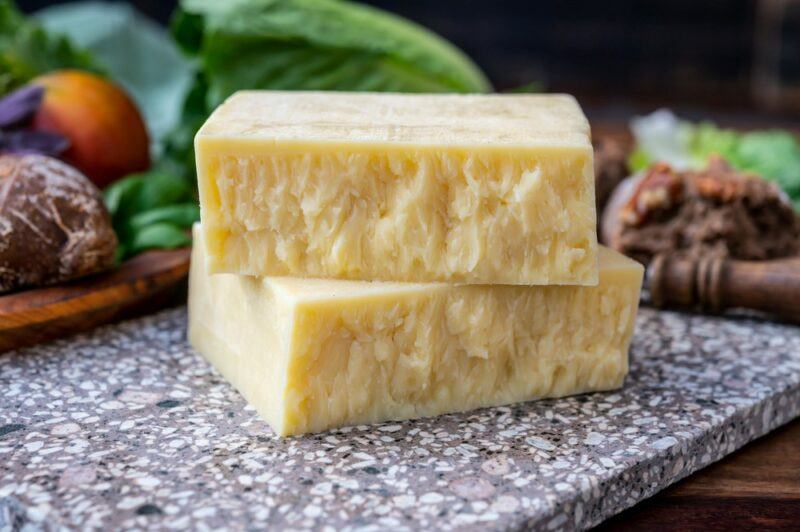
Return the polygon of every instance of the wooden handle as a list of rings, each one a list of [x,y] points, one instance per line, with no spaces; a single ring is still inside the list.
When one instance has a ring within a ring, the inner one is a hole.
[[[653,260],[648,269],[648,284],[653,304],[657,306],[676,306],[699,309],[716,313],[732,308],[743,308],[756,310],[772,314],[784,320],[800,323],[800,257],[766,261],[738,261],[710,257],[696,260],[660,255]]]

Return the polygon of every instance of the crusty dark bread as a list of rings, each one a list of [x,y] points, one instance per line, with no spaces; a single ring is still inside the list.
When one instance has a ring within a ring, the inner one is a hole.
[[[32,154],[28,155],[0,155],[0,292],[55,283],[102,271],[113,267],[117,240],[111,225],[111,220],[99,190],[78,170],[50,157]]]

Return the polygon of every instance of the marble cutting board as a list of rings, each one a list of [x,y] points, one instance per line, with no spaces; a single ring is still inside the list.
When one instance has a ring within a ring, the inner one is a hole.
[[[642,308],[632,348],[632,370],[622,391],[535,402],[419,421],[355,427],[307,437],[278,439],[233,389],[185,343],[185,309],[172,310],[84,335],[0,356],[0,527],[28,524],[32,529],[87,528],[181,528],[408,529],[585,529],[630,506],[800,414],[800,328],[746,320],[729,320],[658,311]]]

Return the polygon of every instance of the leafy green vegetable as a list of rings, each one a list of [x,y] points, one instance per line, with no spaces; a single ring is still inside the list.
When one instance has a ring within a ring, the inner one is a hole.
[[[90,52],[98,64],[102,65],[108,76],[128,90],[142,111],[152,138],[157,142],[179,124],[181,105],[194,79],[193,67],[181,52],[167,30],[158,24],[139,13],[129,5],[119,2],[85,1],[56,5],[37,12],[35,17],[49,33],[67,36],[72,43]]]
[[[640,171],[656,161],[667,162],[678,168],[703,168],[713,154],[721,156],[737,169],[757,174],[778,184],[791,197],[796,209],[800,211],[800,141],[797,136],[787,131],[774,130],[741,133],[734,130],[720,128],[710,123],[695,124],[680,120],[669,111],[661,110],[647,116],[634,119],[631,126],[636,142],[636,147],[629,159],[629,164],[634,171]]]
[[[119,259],[124,259],[150,248],[171,248],[190,244],[189,231],[192,224],[199,219],[199,210],[197,206],[194,189],[190,181],[178,177],[161,169],[156,169],[149,172],[132,175],[114,183],[104,191],[104,198],[112,217],[112,222],[120,244]]]
[[[184,228],[191,227],[192,224],[198,220],[200,214],[198,205],[194,203],[183,203],[154,208],[140,213],[130,218],[129,225],[133,230],[141,230],[153,224],[161,224],[165,223]]]
[[[432,33],[408,21],[371,7],[338,0],[182,0],[181,9],[173,25],[173,32],[184,49],[199,56],[208,85],[209,106],[214,107],[237,89],[390,91],[407,92],[482,92],[491,88],[483,74],[469,59],[453,46]]]
[[[175,225],[167,223],[157,223],[146,227],[134,234],[131,242],[127,247],[128,253],[132,255],[148,249],[156,248],[163,249],[170,249],[191,245],[191,238],[187,231]]]
[[[61,68],[78,68],[97,72],[101,70],[90,54],[73,46],[69,40],[63,37],[50,34],[39,25],[22,15],[11,0],[0,0],[0,96],[22,85],[40,74]]]
[[[695,126],[687,125],[688,147],[689,151],[698,162],[698,164],[704,164],[710,154],[716,154],[728,159],[736,151],[739,140],[739,133],[731,130],[720,129],[708,122],[703,122]]]
[[[197,73],[197,78],[193,87],[186,97],[182,110],[182,119],[178,125],[165,140],[161,163],[172,170],[172,172],[194,183],[195,179],[195,166],[194,137],[208,116],[209,112],[206,105],[207,87],[203,76]]]
[[[800,143],[795,135],[784,131],[762,131],[742,134],[731,157],[732,164],[744,170],[759,174],[777,182],[795,201],[800,201]]]

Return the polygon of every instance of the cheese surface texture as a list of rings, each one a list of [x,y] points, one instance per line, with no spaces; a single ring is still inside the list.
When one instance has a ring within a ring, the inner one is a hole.
[[[202,220],[210,271],[256,275],[420,282],[459,282],[483,284],[597,284],[593,157],[588,123],[574,98],[564,95],[418,95],[263,91],[237,93],[214,112],[195,137]]]
[[[189,309],[189,338],[193,346],[229,380],[280,435],[291,435],[362,423],[422,417],[541,398],[612,389],[621,386],[628,369],[628,347],[634,325],[642,279],[642,266],[605,248],[600,249],[600,282],[596,287],[423,284],[248,277],[232,274],[208,274],[203,240],[196,231],[190,278]]]

